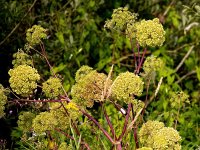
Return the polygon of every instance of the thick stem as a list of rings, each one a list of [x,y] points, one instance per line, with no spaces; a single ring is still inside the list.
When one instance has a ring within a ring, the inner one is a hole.
[[[139,148],[139,144],[137,134],[137,126],[135,126],[134,129],[134,136],[136,147],[136,149]]]
[[[114,129],[110,120],[105,109],[104,108],[102,104],[102,108],[106,119],[109,126],[111,130],[112,136],[113,134],[114,139],[116,139],[116,137]]]
[[[137,62],[136,55],[134,51],[134,48],[132,39],[129,33],[130,44],[131,42],[131,48],[133,53],[135,64],[135,68],[137,68]]]
[[[89,118],[87,119],[91,119],[89,120],[94,121],[92,122],[98,126],[98,127],[103,133],[111,143],[116,145],[120,143],[120,142],[116,141],[115,142],[107,132],[106,130],[105,132],[105,128],[104,130],[101,125],[91,116],[83,110],[80,110],[83,114],[84,115],[87,117]]]
[[[144,57],[146,53],[147,49],[145,48],[143,52],[143,54],[140,62],[136,70],[135,71],[136,75],[137,73],[138,75],[141,68],[144,58]]]
[[[119,135],[118,141],[121,141],[126,131],[128,123],[128,121],[130,114],[131,107],[131,103],[129,103],[128,106],[127,114],[126,115],[124,125],[123,130],[120,136]]]

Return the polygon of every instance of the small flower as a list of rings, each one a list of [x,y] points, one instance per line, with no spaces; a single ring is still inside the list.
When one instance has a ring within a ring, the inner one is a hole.
[[[75,80],[77,82],[88,74],[92,71],[93,71],[93,68],[90,67],[86,65],[82,65],[84,66],[80,66],[82,67],[78,69],[76,73]]]
[[[42,89],[45,94],[48,98],[56,98],[63,93],[62,86],[62,84],[59,78],[51,77],[47,80],[47,81],[43,83]]]
[[[30,130],[32,127],[32,122],[35,117],[35,114],[34,114],[30,112],[22,112],[19,116],[17,123],[18,123],[18,127],[24,132],[30,131]]]
[[[5,115],[4,111],[5,107],[6,102],[7,104],[7,99],[6,92],[3,86],[0,84],[0,118],[1,118]]]
[[[154,80],[156,75],[156,72],[163,69],[164,65],[164,63],[161,59],[154,56],[149,56],[149,58],[148,56],[144,62],[143,67],[144,73],[143,75],[145,78]]]
[[[75,103],[79,106],[83,106],[92,107],[94,103],[94,101],[96,101],[98,102],[103,100],[101,98],[104,87],[107,77],[106,75],[102,73],[98,73],[97,71],[93,70],[82,78],[73,86],[71,91],[72,97]],[[110,80],[107,83],[109,88],[110,84],[111,86],[112,81]]]
[[[142,94],[143,90],[143,86],[144,82],[142,80],[139,76],[134,74],[134,73],[129,72],[125,72],[120,74],[119,75],[115,80],[112,85],[111,90],[112,95],[118,99],[118,100],[122,100],[126,103],[129,103],[132,98],[131,96],[133,95],[140,96]]]
[[[170,127],[164,127],[164,125],[162,122],[154,121],[149,121],[142,125],[142,126],[139,132],[140,141],[143,146],[153,148],[151,149],[160,150],[172,150],[170,149],[177,150],[181,150],[181,146],[180,144],[181,138],[177,130],[174,129]]]
[[[39,134],[44,132],[48,130],[52,130],[56,127],[58,123],[56,119],[53,115],[52,113],[48,112],[41,112],[40,114],[36,116],[33,120],[33,124],[32,125],[33,129],[37,135],[38,134]]]
[[[154,47],[157,46],[162,46],[162,45],[165,40],[165,32],[161,23],[160,23],[158,18],[156,18],[152,20],[143,20],[139,23],[136,26],[136,38],[138,42],[140,45],[145,47],[146,46]]]
[[[170,104],[172,108],[176,108],[177,109],[185,105],[185,103],[188,103],[189,105],[190,102],[188,98],[190,97],[185,93],[182,91],[178,92],[173,92],[171,97],[170,100]]]
[[[18,52],[14,53],[13,56],[14,60],[13,58],[12,64],[14,65],[14,68],[20,65],[25,65],[32,66],[33,64],[31,59],[29,55],[25,53],[22,49],[19,49]]]
[[[36,82],[40,80],[40,76],[37,71],[37,70],[29,66],[25,65],[20,65],[13,69],[10,69],[8,73],[9,73],[10,77],[9,82],[11,87],[13,91],[20,95],[24,96],[25,97],[31,95],[29,94],[33,94],[32,93],[35,88],[36,90],[37,84]]]
[[[47,30],[43,28],[39,25],[34,25],[32,28],[28,29],[26,34],[26,38],[29,44],[32,46],[39,44],[41,41],[41,39],[46,39],[47,37],[46,30],[47,32]]]
[[[151,139],[152,133],[153,133],[158,130],[162,129],[164,127],[164,123],[157,121],[152,121],[150,120],[148,121],[142,125],[142,126],[139,132],[140,141],[143,145],[144,144]]]
[[[138,150],[154,150],[152,148],[148,147],[144,147],[137,149]]]
[[[129,12],[127,7],[121,8],[123,7],[121,7],[117,9],[114,9],[112,16],[112,19],[107,21],[106,22],[104,27],[111,29],[122,30],[126,29],[126,25],[129,24],[134,24],[136,19],[137,19],[137,14],[135,13],[131,13],[130,10]]]

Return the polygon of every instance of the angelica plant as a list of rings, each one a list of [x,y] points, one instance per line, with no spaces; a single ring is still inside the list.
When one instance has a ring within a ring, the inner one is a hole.
[[[113,10],[112,19],[106,21],[105,27],[111,30],[118,31],[118,33],[123,35],[130,40],[130,44],[133,51],[135,65],[134,72],[126,71],[121,73],[116,77],[112,77],[113,67],[111,67],[109,74],[101,73],[91,67],[84,65],[75,73],[75,83],[68,94],[63,86],[63,82],[54,71],[52,66],[48,59],[42,40],[47,38],[47,30],[39,26],[35,25],[30,29],[28,29],[26,35],[28,50],[32,50],[43,57],[50,69],[52,75],[46,80],[41,81],[39,73],[30,62],[28,55],[21,51],[14,55],[15,61],[13,60],[14,68],[9,70],[10,79],[9,79],[11,90],[17,98],[12,102],[21,103],[29,103],[34,112],[25,112],[19,115],[18,126],[23,132],[24,137],[28,133],[34,133],[38,140],[42,134],[46,135],[48,144],[43,140],[44,147],[51,145],[49,149],[69,149],[73,147],[84,149],[95,149],[98,147],[94,143],[103,137],[106,142],[98,145],[121,150],[125,147],[129,149],[148,150],[165,150],[172,149],[177,150],[181,149],[180,141],[181,141],[178,131],[170,127],[165,127],[164,123],[157,121],[149,121],[143,124],[144,113],[149,102],[148,95],[148,91],[150,84],[145,84],[147,78],[149,82],[155,78],[156,74],[164,65],[161,59],[154,56],[146,57],[146,52],[148,47],[162,46],[165,39],[165,32],[158,18],[151,20],[147,20],[137,21],[137,13],[131,13],[126,7]],[[94,108],[96,103],[100,108],[101,114],[104,121],[98,118],[98,115],[94,116],[90,110]],[[106,106],[113,105],[113,112],[119,112],[113,115],[107,111]],[[179,98],[179,102],[186,101],[187,97],[180,92]],[[134,51],[133,39],[137,43],[138,57]],[[177,104],[177,97],[174,96],[170,101],[175,101],[171,105],[175,107]],[[34,90],[43,89],[37,93],[40,97],[34,96]],[[3,101],[0,106],[5,105],[6,97],[1,96]],[[34,103],[40,103],[42,107],[35,107]],[[89,138],[87,138],[85,132],[90,130]],[[37,49],[37,45],[39,45],[40,50]],[[0,91],[0,96],[4,93]],[[185,97],[180,99],[181,95]],[[140,51],[142,54],[140,57]]]

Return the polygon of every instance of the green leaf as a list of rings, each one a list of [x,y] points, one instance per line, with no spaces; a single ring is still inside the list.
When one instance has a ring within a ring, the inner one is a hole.
[[[200,67],[197,67],[196,65],[196,71],[198,80],[200,81]]]
[[[62,32],[57,32],[56,35],[60,42],[63,44],[66,43],[64,41],[64,37]]]

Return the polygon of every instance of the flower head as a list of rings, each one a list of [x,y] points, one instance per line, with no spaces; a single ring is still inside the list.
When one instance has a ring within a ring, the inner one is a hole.
[[[25,97],[30,95],[31,93],[32,95],[33,90],[36,89],[37,85],[37,83],[35,82],[39,81],[40,77],[40,76],[37,71],[37,70],[29,66],[25,65],[20,65],[13,69],[10,69],[8,73],[9,73],[10,77],[9,82],[11,87],[13,91],[20,95],[24,96]]]
[[[13,58],[12,64],[14,65],[14,68],[20,65],[27,65],[32,66],[33,64],[31,59],[29,55],[25,53],[22,49],[19,49],[18,52],[14,53],[13,56],[14,60]]]
[[[110,29],[114,29],[121,30],[125,29],[127,24],[129,23],[134,24],[134,23],[137,18],[137,14],[135,13],[131,13],[130,10],[129,12],[127,7],[122,8],[121,6],[120,8],[114,9],[112,16],[112,19],[107,21],[106,22],[105,27],[109,28]]]
[[[177,109],[183,106],[184,105],[186,104],[184,103],[190,103],[189,98],[188,100],[189,96],[187,94],[182,91],[178,92],[173,92],[171,97],[170,100],[170,104],[172,108],[176,108]]]
[[[57,98],[61,93],[62,95],[63,90],[62,92],[62,84],[59,78],[51,77],[47,80],[47,81],[43,83],[42,89],[45,94],[48,98]]]
[[[19,116],[17,123],[18,123],[18,127],[24,132],[30,131],[30,130],[32,127],[32,122],[35,117],[35,114],[34,114],[30,112],[22,112]]]
[[[140,45],[145,47],[146,46],[154,47],[157,46],[162,46],[162,45],[165,40],[165,32],[161,23],[160,23],[158,18],[156,18],[152,20],[143,20],[139,23],[136,26],[136,38],[138,42]]]
[[[4,87],[0,84],[0,118],[4,116],[5,112],[4,114],[5,105],[7,102],[7,96],[5,95],[5,91]]]
[[[46,39],[47,37],[46,31],[48,31],[39,25],[34,25],[32,28],[28,29],[26,35],[26,39],[30,45],[34,46],[35,45],[39,44],[41,41],[41,39]]]
[[[41,112],[40,114],[36,116],[33,120],[33,124],[32,125],[34,132],[39,134],[44,132],[48,130],[53,130],[55,128],[58,123],[56,119],[53,115],[52,113],[48,112]]]
[[[107,77],[106,75],[102,73],[98,73],[98,72],[94,70],[92,71],[79,80],[78,81],[72,88],[71,92],[73,99],[77,104],[77,105],[82,106],[92,107],[94,102],[95,101],[100,102],[98,101],[102,101],[101,97],[104,89],[105,81],[107,85],[108,83],[108,88],[111,84],[112,82],[110,79],[107,83],[106,81]]]
[[[144,75],[146,78],[152,78],[154,79],[156,75],[156,72],[162,69],[163,69],[164,65],[163,61],[161,59],[154,56],[150,56],[145,59],[147,60],[145,60],[143,65]]]
[[[153,148],[151,149],[160,150],[172,149],[179,150],[181,149],[181,145],[180,144],[181,138],[177,130],[174,129],[170,127],[164,127],[164,125],[162,122],[154,121],[149,121],[142,125],[142,126],[139,132],[140,141],[143,146]]]
[[[77,82],[88,74],[92,71],[93,71],[93,68],[90,67],[86,65],[82,65],[84,66],[80,66],[82,67],[78,69],[76,73],[75,79],[76,81]]]
[[[140,96],[142,94],[143,90],[143,86],[144,82],[142,80],[139,76],[134,74],[134,73],[129,72],[125,72],[120,74],[119,75],[115,80],[112,85],[111,90],[112,95],[118,99],[118,100],[122,100],[127,103],[132,99],[131,96],[132,95]]]

